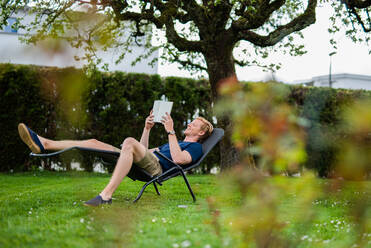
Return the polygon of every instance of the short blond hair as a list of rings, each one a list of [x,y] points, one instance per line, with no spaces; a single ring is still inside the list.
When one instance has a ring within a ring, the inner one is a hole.
[[[213,126],[209,121],[202,117],[197,117],[196,120],[199,120],[203,123],[201,127],[201,130],[205,132],[205,134],[200,137],[200,142],[202,142],[208,138],[212,133],[214,128],[213,127]]]

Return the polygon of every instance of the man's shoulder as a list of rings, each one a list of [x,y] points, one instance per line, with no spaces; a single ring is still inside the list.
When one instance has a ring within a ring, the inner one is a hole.
[[[187,147],[189,146],[198,147],[202,147],[202,144],[198,142],[189,142],[182,141],[178,143],[180,144],[179,145]]]
[[[185,150],[191,153],[192,154],[202,154],[203,150],[202,148],[202,144],[197,142],[185,142],[184,146],[181,146],[183,151],[184,150]]]

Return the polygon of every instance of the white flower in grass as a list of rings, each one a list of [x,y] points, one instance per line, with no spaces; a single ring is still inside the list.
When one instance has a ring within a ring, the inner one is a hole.
[[[186,233],[189,234],[191,233],[191,230],[186,230]]]
[[[32,213],[32,211],[27,212],[31,215]]]
[[[173,246],[171,247],[175,248],[178,248],[179,246],[179,244],[175,243],[171,245]]]
[[[76,205],[76,202],[73,202],[73,205]]]
[[[206,248],[211,248],[211,245],[209,244],[207,244],[203,247]]]
[[[163,223],[166,223],[168,221],[164,218],[161,219]]]
[[[332,223],[334,223],[334,220],[329,221]]]
[[[84,223],[84,219],[82,217],[80,220],[80,223]]]
[[[198,228],[193,228],[193,231],[197,232],[198,230]]]
[[[156,218],[153,218],[152,221],[154,223],[157,221]]]
[[[305,236],[301,237],[301,240],[306,240],[308,237],[308,235],[303,235]]]
[[[229,246],[230,242],[230,241],[227,237],[225,240],[224,238],[223,245],[225,246]]]
[[[181,243],[181,247],[187,247],[191,246],[191,242],[187,240],[186,240]]]
[[[330,240],[324,240],[323,243],[326,244],[330,242]]]
[[[139,233],[143,233],[143,230],[139,230]]]

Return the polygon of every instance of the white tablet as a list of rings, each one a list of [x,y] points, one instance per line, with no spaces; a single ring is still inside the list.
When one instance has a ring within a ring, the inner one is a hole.
[[[155,101],[154,102],[153,108],[154,122],[156,122],[161,123],[162,117],[165,116],[166,116],[166,112],[170,114],[171,114],[172,106],[173,106],[173,102],[161,101],[162,100],[157,100]]]

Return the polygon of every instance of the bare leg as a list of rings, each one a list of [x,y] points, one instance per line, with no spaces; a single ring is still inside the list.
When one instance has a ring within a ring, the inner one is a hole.
[[[68,140],[56,141],[52,140],[39,136],[40,141],[46,150],[60,150],[71,147],[75,147],[75,146],[91,148],[105,150],[119,152],[121,150],[109,144],[99,141],[95,139],[83,140],[80,141],[76,140]]]
[[[147,150],[143,145],[133,138],[127,138],[123,143],[120,156],[113,173],[109,183],[100,194],[103,200],[107,200],[111,198],[113,193],[117,188],[123,179],[129,172],[133,163],[134,162],[138,162],[143,159]]]

